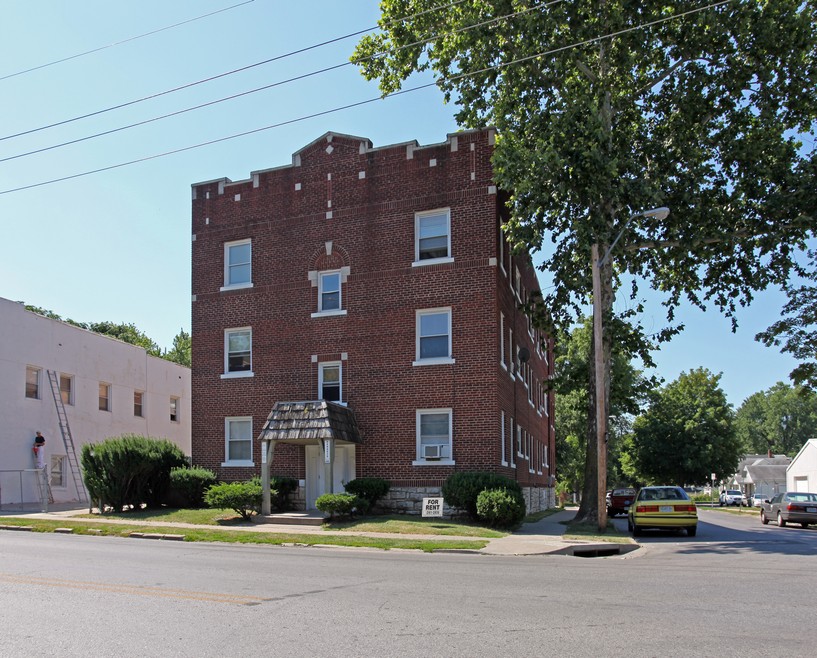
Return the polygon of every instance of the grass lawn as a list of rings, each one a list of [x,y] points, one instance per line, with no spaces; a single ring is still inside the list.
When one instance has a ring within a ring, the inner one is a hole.
[[[142,526],[117,523],[111,514],[105,516],[111,520],[104,522],[93,522],[62,520],[55,521],[49,520],[0,517],[0,525],[31,527],[35,532],[53,532],[58,528],[71,528],[75,534],[114,536],[124,537],[134,533],[184,535],[184,540],[194,542],[215,542],[284,545],[323,545],[378,548],[383,550],[396,549],[409,549],[430,552],[445,550],[479,550],[488,544],[486,539],[441,540],[417,539],[399,539],[361,536],[346,534],[324,534],[276,533],[220,528],[183,528],[156,525]]]
[[[105,513],[101,518],[99,514],[80,514],[75,516],[82,518],[88,518],[120,519],[132,521],[137,520],[160,522],[186,523],[200,525],[211,525],[226,526],[248,524],[233,509],[179,509],[164,508],[160,509],[145,509],[114,513],[110,512]]]
[[[408,534],[441,535],[494,538],[503,537],[510,533],[495,530],[465,521],[458,521],[435,518],[429,518],[401,515],[387,515],[368,517],[344,521],[334,521],[325,523],[324,528],[329,531],[353,531]]]

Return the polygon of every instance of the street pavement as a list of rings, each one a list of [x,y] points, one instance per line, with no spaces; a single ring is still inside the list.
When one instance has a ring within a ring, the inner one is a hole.
[[[624,554],[638,548],[637,544],[600,543],[581,539],[565,538],[566,523],[575,516],[577,508],[567,508],[535,522],[524,524],[516,531],[504,537],[489,539],[486,547],[476,552],[488,555],[514,556],[555,554],[562,555],[603,556]],[[87,513],[87,507],[79,508],[75,506],[54,506],[49,512],[0,510],[0,517],[20,517],[93,523],[104,522],[105,517],[81,518],[77,515]],[[279,524],[263,522],[244,526],[229,526],[231,531],[244,532],[248,531],[287,534],[330,534],[320,526]],[[396,533],[380,533],[346,530],[330,533],[333,534],[412,539],[432,539],[441,541],[474,540],[481,538],[445,535],[431,535]],[[110,523],[177,528],[181,535],[186,528],[213,528],[213,526],[157,521],[110,519]]]

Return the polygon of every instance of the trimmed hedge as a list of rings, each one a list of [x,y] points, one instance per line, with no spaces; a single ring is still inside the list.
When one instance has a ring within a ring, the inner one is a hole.
[[[485,472],[454,472],[443,484],[442,493],[446,503],[450,506],[465,510],[471,519],[476,521],[480,518],[477,509],[477,500],[480,493],[485,490],[503,489],[524,500],[521,488],[517,481],[501,475]]]
[[[510,491],[506,489],[488,489],[479,493],[476,504],[478,517],[490,526],[501,528],[513,528],[520,524],[526,515],[526,506],[521,493]]]
[[[316,505],[317,509],[330,515],[330,519],[336,516],[352,516],[361,504],[361,499],[354,495],[347,493],[331,493],[319,496],[316,500]]]
[[[165,498],[170,484],[170,473],[173,468],[185,466],[187,462],[185,455],[177,445],[167,440],[150,438],[139,435],[127,434],[119,437],[113,437],[96,444],[83,444],[80,458],[85,484],[92,501],[100,503],[102,512],[107,504],[117,512],[128,506],[137,508],[144,504],[151,508],[158,508]]]
[[[390,489],[390,484],[386,479],[371,477],[365,477],[352,480],[344,485],[347,493],[352,494],[365,501],[366,511],[370,511],[380,499],[387,495]]]
[[[195,467],[193,468],[173,468],[170,473],[170,486],[165,501],[166,505],[179,508],[200,508],[205,506],[204,495],[206,490],[217,483],[217,478],[214,472],[204,468]]]
[[[204,500],[208,507],[216,509],[231,509],[241,515],[242,519],[250,521],[253,515],[260,512],[262,497],[262,487],[257,477],[250,481],[221,483],[212,486],[205,492]]]

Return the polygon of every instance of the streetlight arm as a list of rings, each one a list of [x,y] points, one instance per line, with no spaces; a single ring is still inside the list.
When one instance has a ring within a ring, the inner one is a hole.
[[[632,214],[627,220],[611,244],[606,251],[603,257],[597,261],[596,265],[599,269],[606,263],[612,251],[624,233],[631,221],[637,217],[655,217],[660,220],[666,218],[670,212],[668,207],[661,207]]]

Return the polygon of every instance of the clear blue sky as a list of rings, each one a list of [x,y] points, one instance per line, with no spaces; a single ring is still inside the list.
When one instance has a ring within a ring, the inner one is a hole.
[[[0,196],[0,296],[37,305],[79,321],[132,322],[165,348],[180,329],[190,330],[190,184],[218,178],[247,179],[251,171],[289,164],[292,153],[329,130],[367,137],[377,146],[413,140],[426,144],[443,141],[447,133],[457,131],[452,108],[435,89],[426,89],[146,162]],[[376,25],[377,0],[302,0],[296,3],[258,0],[183,25],[19,75],[12,74],[147,33],[238,4],[243,0],[141,0],[133,4],[103,0],[4,0],[0,32],[0,79],[0,112],[0,138],[155,94]],[[352,65],[167,119],[35,155],[0,162],[0,191],[116,165],[306,116],[379,96],[376,84],[366,82]],[[700,366],[723,373],[722,386],[736,408],[749,395],[786,379],[794,361],[753,341],[754,334],[778,318],[783,296],[775,292],[759,295],[751,308],[741,314],[738,334],[731,334],[729,322],[714,311],[682,310],[686,332],[655,355],[659,374],[669,381],[685,370]],[[12,139],[0,140],[0,159],[81,138],[346,62],[359,36],[145,102]],[[649,329],[664,326],[661,308],[655,306],[643,320]]]

